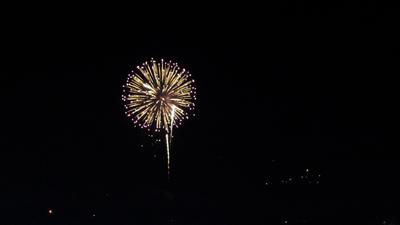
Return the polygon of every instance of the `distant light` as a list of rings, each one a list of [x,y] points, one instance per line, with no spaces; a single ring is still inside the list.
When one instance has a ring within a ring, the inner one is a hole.
[[[49,215],[52,215],[53,214],[53,210],[51,209],[49,209],[48,212]]]
[[[306,169],[306,172],[309,172],[309,169]]]

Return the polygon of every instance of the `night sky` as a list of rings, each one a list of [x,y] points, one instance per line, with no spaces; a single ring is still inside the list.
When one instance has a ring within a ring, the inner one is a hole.
[[[50,12],[25,14],[24,10],[17,10],[24,18],[2,20],[0,137],[0,224],[137,224],[141,225],[170,224],[200,225],[257,224],[400,224],[399,159],[388,138],[394,134],[389,128],[394,125],[399,55],[396,9],[368,1],[363,3],[326,6],[301,3],[246,7],[238,5],[229,8],[214,6],[192,6],[186,9],[151,11],[146,7],[114,11],[78,10],[74,12],[57,8]],[[192,73],[197,88],[196,115],[175,130],[172,148],[172,177],[167,181],[165,146],[134,126],[125,115],[121,99],[122,87],[131,69],[151,58],[173,60]]]

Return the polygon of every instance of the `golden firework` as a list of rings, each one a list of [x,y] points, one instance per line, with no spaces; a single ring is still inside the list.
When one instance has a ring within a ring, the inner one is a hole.
[[[130,73],[127,80],[122,97],[124,102],[127,116],[137,125],[148,130],[172,132],[173,126],[179,126],[183,120],[189,117],[190,111],[194,109],[195,103],[194,103],[196,91],[193,80],[190,73],[183,68],[180,68],[177,63],[166,62],[162,59],[158,62],[152,59],[148,62],[144,62],[141,66],[137,66],[137,70]]]
[[[126,84],[124,85],[122,98],[124,102],[127,116],[134,122],[134,124],[149,131],[165,132],[167,156],[168,178],[170,167],[170,145],[172,141],[172,135],[173,127],[179,126],[184,119],[188,119],[190,112],[194,109],[196,96],[196,89],[194,86],[194,81],[188,71],[179,67],[177,63],[166,62],[162,59],[158,62],[152,59],[148,62],[144,62],[141,66],[137,66],[137,70],[132,70],[128,77]]]

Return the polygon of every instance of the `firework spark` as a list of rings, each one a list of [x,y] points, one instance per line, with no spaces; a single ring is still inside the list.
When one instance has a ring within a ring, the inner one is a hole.
[[[136,71],[133,70],[129,75],[125,86],[124,85],[122,98],[125,106],[127,116],[132,120],[135,125],[140,127],[149,131],[161,132],[165,132],[166,136],[166,142],[168,163],[168,172],[169,170],[169,152],[172,136],[173,126],[178,127],[184,119],[188,119],[190,112],[194,109],[196,96],[196,89],[194,86],[194,81],[188,71],[179,67],[177,63],[165,62],[162,58],[160,63],[152,59],[142,64],[142,66],[138,66]]]

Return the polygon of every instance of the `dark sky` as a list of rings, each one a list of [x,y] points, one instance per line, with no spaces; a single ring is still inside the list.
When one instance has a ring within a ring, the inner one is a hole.
[[[4,22],[3,30],[1,75],[0,182],[0,224],[85,224],[286,224],[373,224],[395,221],[400,199],[398,177],[400,166],[395,148],[389,145],[390,127],[393,123],[396,85],[395,79],[398,72],[399,46],[394,8],[368,1],[360,4],[339,4],[328,7],[303,3],[234,9],[214,8],[210,11],[194,12],[195,5],[188,10],[164,11],[100,12],[93,16],[83,10],[76,14],[54,10],[49,15],[40,13]],[[152,57],[176,61],[192,73],[197,85],[196,115],[176,130],[172,151],[172,179],[167,183],[165,165],[165,149],[132,125],[125,116],[121,100],[122,86],[130,69]]]

